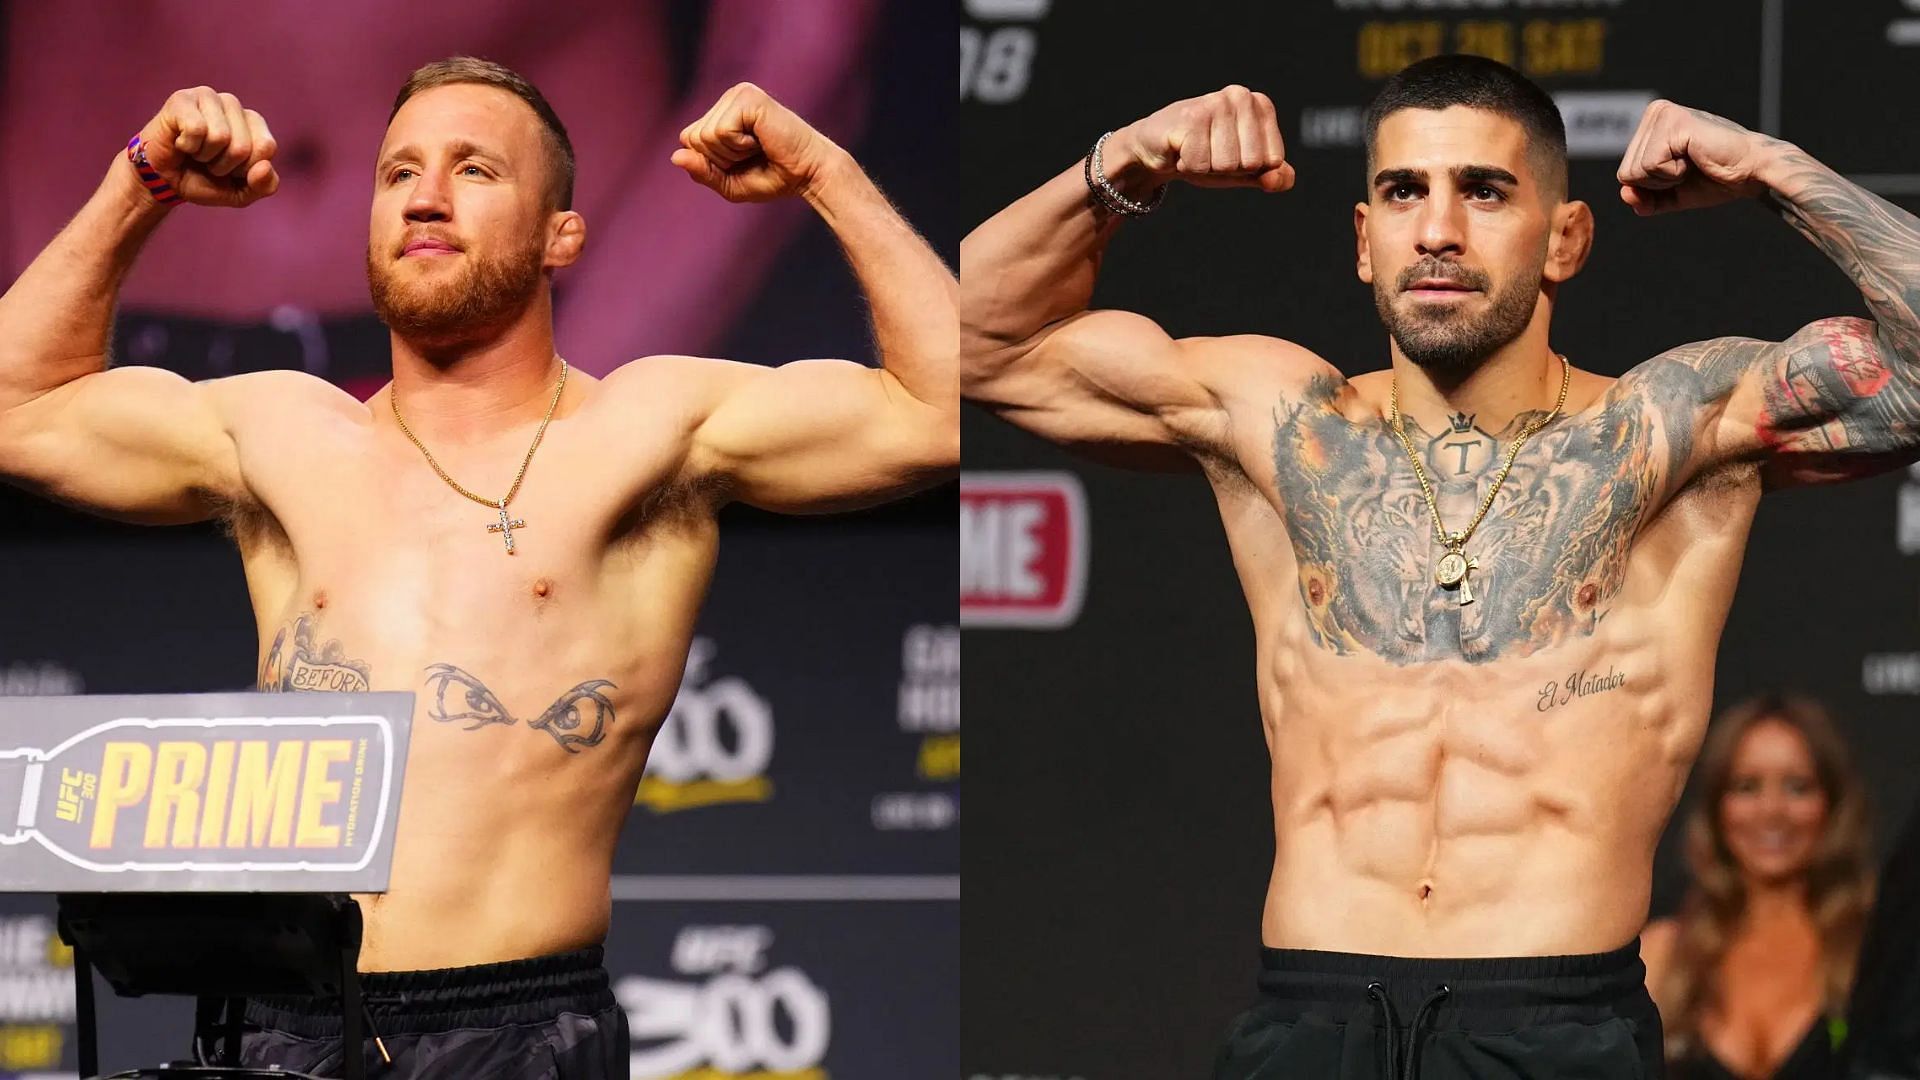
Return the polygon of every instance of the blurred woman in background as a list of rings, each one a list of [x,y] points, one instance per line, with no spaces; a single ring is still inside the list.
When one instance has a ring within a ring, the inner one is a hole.
[[[1823,707],[1808,698],[1767,694],[1730,708],[1712,725],[1696,769],[1700,793],[1685,826],[1686,857],[1693,878],[1676,917],[1654,920],[1641,936],[1649,990],[1661,1011],[1672,1080],[1825,1080],[1838,1075],[1838,1051],[1846,1036],[1845,1009],[1875,888],[1866,799],[1844,742]]]

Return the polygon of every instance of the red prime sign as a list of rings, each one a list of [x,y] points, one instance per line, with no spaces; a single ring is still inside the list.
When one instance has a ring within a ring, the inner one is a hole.
[[[1056,628],[1071,624],[1080,611],[1086,575],[1088,536],[1084,492],[1076,475],[1062,471],[1006,472],[975,471],[961,474],[961,541],[960,614],[962,626]]]

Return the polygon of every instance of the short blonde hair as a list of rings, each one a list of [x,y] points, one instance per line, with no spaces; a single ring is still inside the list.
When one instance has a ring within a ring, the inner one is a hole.
[[[527,103],[541,120],[548,152],[548,174],[545,192],[549,208],[555,210],[571,210],[575,169],[574,152],[566,129],[546,99],[532,83],[516,72],[498,63],[473,56],[452,56],[423,65],[412,72],[399,92],[389,116],[389,123],[407,101],[422,91],[439,86],[461,84],[487,85],[508,91]]]

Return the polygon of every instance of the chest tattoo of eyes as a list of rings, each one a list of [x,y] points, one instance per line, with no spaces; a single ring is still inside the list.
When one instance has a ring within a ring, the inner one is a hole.
[[[602,690],[616,687],[610,680],[598,679],[583,682],[566,691],[537,717],[524,721],[528,727],[548,734],[569,754],[600,744],[615,719],[615,708]],[[495,694],[477,677],[453,665],[440,662],[427,668],[428,718],[441,723],[464,723],[469,731],[496,724],[511,725],[517,722]]]

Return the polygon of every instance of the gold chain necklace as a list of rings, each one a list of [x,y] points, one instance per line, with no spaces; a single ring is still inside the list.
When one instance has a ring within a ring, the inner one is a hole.
[[[1447,589],[1459,589],[1459,603],[1463,606],[1475,602],[1468,575],[1478,568],[1477,561],[1462,550],[1484,518],[1512,467],[1522,445],[1542,427],[1558,416],[1564,406],[1570,383],[1570,365],[1566,357],[1560,354],[1563,372],[1557,401],[1551,414],[1528,423],[1510,445],[1502,466],[1468,526],[1460,533],[1450,533],[1443,524],[1432,487],[1417,454],[1405,433],[1398,405],[1397,375],[1393,380],[1390,395],[1390,423],[1414,470],[1432,518],[1437,540],[1449,550],[1436,565],[1436,583]]]
[[[512,555],[515,549],[512,529],[526,527],[523,519],[510,519],[506,508],[518,492],[532,458],[556,409],[567,380],[568,363],[561,357],[561,372],[553,397],[508,492],[498,500],[487,499],[465,488],[447,474],[420,439],[413,433],[401,414],[397,402],[397,394],[390,393],[390,402],[394,416],[404,434],[420,451],[438,476],[456,491],[469,499],[498,510],[499,522],[487,526],[487,532],[503,534],[506,553]]]

